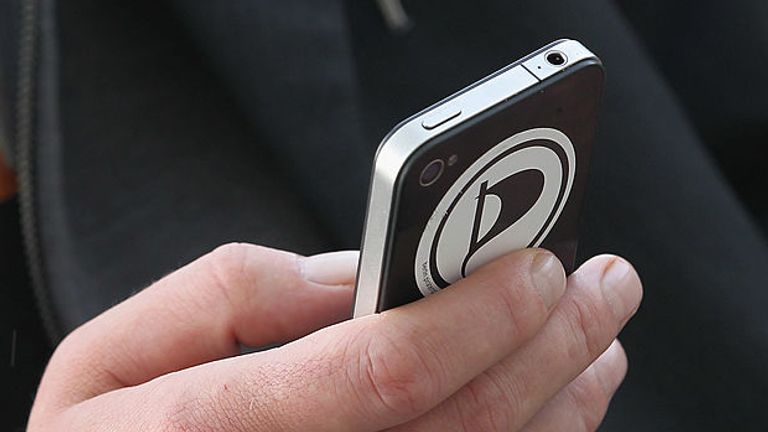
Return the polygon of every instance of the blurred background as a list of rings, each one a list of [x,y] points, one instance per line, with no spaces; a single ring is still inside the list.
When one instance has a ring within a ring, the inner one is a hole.
[[[46,360],[61,337],[73,328],[175,268],[227,241],[249,241],[306,253],[359,246],[370,164],[379,139],[400,119],[550,41],[566,36],[580,39],[605,59],[609,84],[591,195],[583,239],[585,253],[604,250],[618,251],[648,268],[646,305],[625,336],[632,370],[603,427],[607,430],[765,430],[768,377],[764,347],[768,328],[760,311],[765,266],[768,201],[765,161],[768,131],[768,3],[763,0],[700,1],[485,1],[401,2],[405,16],[375,1],[200,2],[196,1],[0,0],[0,379],[4,426],[22,431]],[[617,220],[625,220],[648,244],[620,230],[600,229],[602,201],[615,203]],[[690,319],[674,316],[670,305],[684,305],[682,284],[702,289],[684,293],[688,301],[697,294],[707,306],[687,308]],[[730,305],[728,285],[753,287],[756,301]],[[733,338],[714,349],[696,330]],[[667,245],[654,241],[680,232],[680,240]],[[683,268],[679,284],[664,277]],[[655,204],[659,195],[677,209]],[[650,334],[669,333],[656,345]],[[345,173],[344,182],[329,173]]]

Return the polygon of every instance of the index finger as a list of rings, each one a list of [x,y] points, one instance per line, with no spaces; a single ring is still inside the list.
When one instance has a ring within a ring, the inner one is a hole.
[[[59,345],[48,366],[37,395],[36,407],[47,406],[65,407],[115,389],[137,385],[167,373],[234,355],[240,352],[240,345],[259,346],[297,338],[317,329],[347,318],[357,253],[344,253],[341,275],[325,274],[321,283],[311,280],[301,266],[309,262],[292,253],[246,244],[231,244],[223,246],[165,277],[140,293],[117,305],[74,331]],[[322,271],[327,273],[337,267],[326,262]]]
[[[565,275],[562,266],[551,253],[539,250],[524,250],[501,258],[451,287],[425,299],[400,308],[333,326],[278,349],[203,367],[196,370],[198,382],[206,383],[203,390],[173,409],[174,413],[190,413],[189,425],[200,428],[225,424],[243,425],[243,431],[267,423],[282,430],[379,430],[405,422],[427,411],[455,392],[470,380],[507,356],[538,332],[565,289]],[[214,410],[211,406],[227,407],[227,410]],[[175,419],[176,424],[185,424],[185,419]]]

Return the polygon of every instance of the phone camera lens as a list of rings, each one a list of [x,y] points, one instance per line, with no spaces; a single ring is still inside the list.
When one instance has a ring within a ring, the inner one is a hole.
[[[564,54],[560,52],[554,51],[547,54],[546,59],[551,65],[557,66],[561,66],[566,63],[566,58]]]
[[[422,170],[419,181],[421,185],[425,187],[433,184],[439,179],[442,174],[444,167],[444,163],[441,159],[437,159],[432,161]]]

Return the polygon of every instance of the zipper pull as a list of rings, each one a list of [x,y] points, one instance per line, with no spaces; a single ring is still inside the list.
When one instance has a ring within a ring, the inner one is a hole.
[[[401,0],[375,0],[389,29],[394,33],[405,33],[412,25],[411,21],[404,9]]]

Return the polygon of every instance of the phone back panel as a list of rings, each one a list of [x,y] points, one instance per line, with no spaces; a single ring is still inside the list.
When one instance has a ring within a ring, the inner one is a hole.
[[[474,118],[462,123],[418,148],[407,161],[396,181],[384,258],[378,312],[416,300],[445,287],[486,263],[508,252],[525,247],[543,247],[555,253],[569,272],[573,270],[578,242],[580,214],[584,197],[599,100],[602,92],[603,70],[597,61],[584,61],[508,100]],[[443,161],[440,177],[426,187],[421,179],[428,165],[436,160]]]
[[[578,242],[581,208],[583,203],[604,73],[600,60],[577,40],[560,39],[469,86],[402,122],[385,137],[377,152],[372,179],[356,288],[354,316],[358,317],[396,307],[434,293],[465,277],[481,266],[509,252],[528,247],[542,247],[552,250],[562,261],[568,273],[573,270]]]

